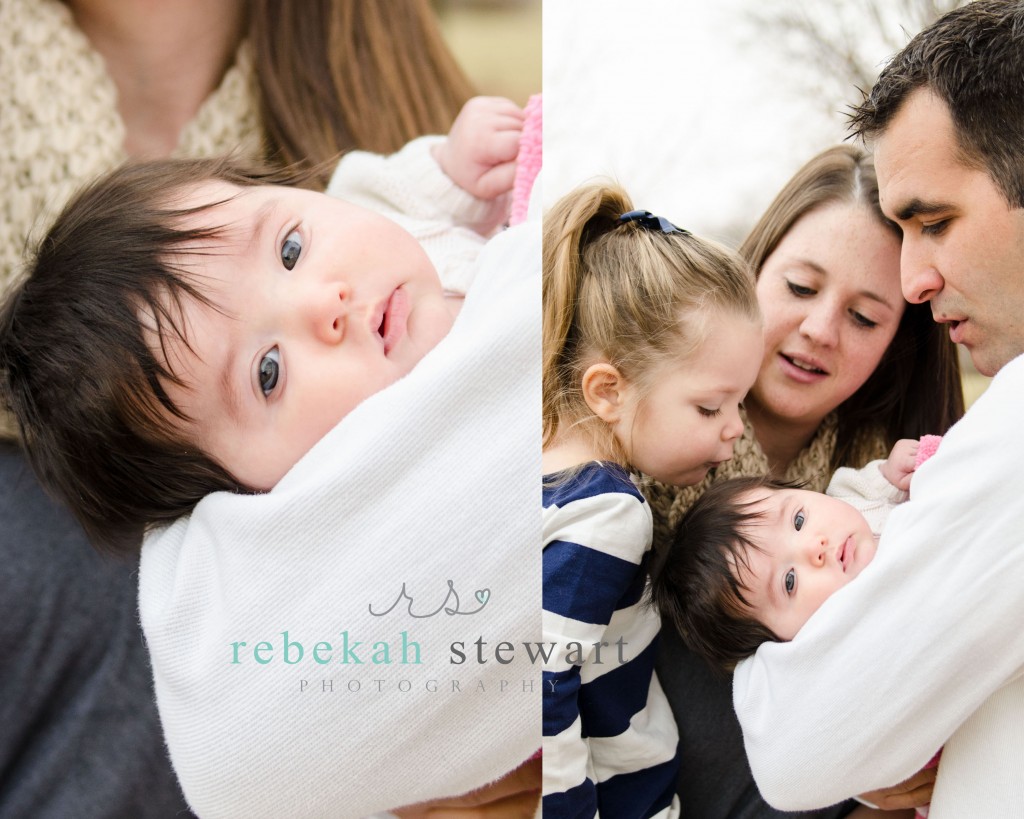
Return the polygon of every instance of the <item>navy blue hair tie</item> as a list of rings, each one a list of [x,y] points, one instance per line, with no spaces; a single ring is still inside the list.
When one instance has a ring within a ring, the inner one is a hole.
[[[618,217],[618,223],[623,224],[630,222],[635,222],[646,230],[670,234],[691,235],[689,231],[678,227],[663,217],[653,215],[650,211],[638,210],[627,211]]]

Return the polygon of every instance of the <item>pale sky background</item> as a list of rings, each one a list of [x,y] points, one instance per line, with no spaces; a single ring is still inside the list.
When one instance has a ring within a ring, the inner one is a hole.
[[[648,209],[696,232],[735,246],[792,173],[816,152],[845,138],[845,117],[811,88],[822,73],[816,66],[784,57],[780,37],[750,22],[750,9],[799,4],[798,0],[546,0],[543,10],[544,60],[544,200],[546,206],[577,185],[599,175],[611,175],[625,187],[638,207]],[[815,0],[809,4],[826,22],[852,34],[871,65],[881,65],[893,50],[866,24],[862,0]],[[881,0],[891,37],[900,47],[908,39],[899,26],[899,0]],[[851,87],[847,99],[860,100]]]
[[[624,186],[637,207],[647,209],[701,235],[736,247],[791,175],[814,154],[846,138],[845,106],[861,100],[857,89],[828,82],[818,64],[793,58],[778,34],[752,22],[752,10],[805,8],[818,22],[854,42],[863,62],[877,69],[917,31],[920,25],[903,18],[909,5],[925,5],[922,0],[547,0],[543,4],[544,154],[543,203],[548,206],[575,187],[598,176],[611,176]],[[977,398],[987,383],[962,355],[968,403]],[[871,21],[870,10],[878,11],[878,24]]]

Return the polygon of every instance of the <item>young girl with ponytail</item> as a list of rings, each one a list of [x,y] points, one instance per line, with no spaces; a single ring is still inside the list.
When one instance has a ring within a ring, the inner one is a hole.
[[[733,443],[744,430],[738,407],[757,375],[763,348],[760,316],[751,273],[737,256],[645,211],[635,210],[623,189],[607,184],[584,187],[567,195],[545,216],[543,272],[544,305],[543,368],[544,642],[555,645],[544,669],[544,816],[675,817],[680,809],[674,793],[678,762],[678,738],[672,714],[653,670],[659,617],[643,600],[646,581],[645,562],[652,543],[652,514],[636,484],[638,474],[681,486],[700,482],[711,467],[731,458]]]

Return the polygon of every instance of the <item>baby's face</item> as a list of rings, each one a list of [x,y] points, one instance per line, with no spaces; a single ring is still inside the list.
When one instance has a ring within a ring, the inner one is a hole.
[[[845,502],[821,493],[798,489],[770,490],[758,489],[741,499],[753,502],[752,511],[760,512],[762,517],[752,525],[747,535],[760,549],[747,552],[751,571],[739,568],[739,579],[752,590],[749,597],[755,618],[770,628],[783,640],[790,640],[830,595],[854,579],[875,555],[877,543],[863,514]]]
[[[185,387],[166,385],[172,400],[197,422],[189,430],[200,447],[244,483],[269,490],[324,435],[361,402],[405,375],[445,336],[454,321],[435,270],[417,241],[398,225],[378,214],[319,193],[284,187],[240,188],[217,181],[196,185],[183,204],[187,207],[233,198],[186,221],[186,227],[224,225],[228,230],[215,240],[202,243],[214,252],[199,255],[188,247],[182,261],[213,307],[185,298],[181,318],[191,349],[174,337],[166,338],[170,368],[187,383]]]

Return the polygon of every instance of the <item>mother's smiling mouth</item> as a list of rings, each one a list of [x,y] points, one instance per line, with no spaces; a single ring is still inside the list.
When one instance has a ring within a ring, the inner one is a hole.
[[[780,351],[779,355],[786,361],[793,366],[806,372],[819,375],[829,375],[828,371],[824,369],[819,361],[813,358],[794,354],[788,354]]]

